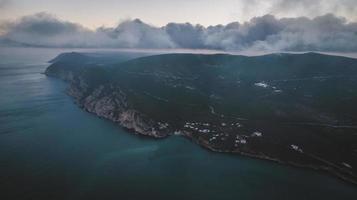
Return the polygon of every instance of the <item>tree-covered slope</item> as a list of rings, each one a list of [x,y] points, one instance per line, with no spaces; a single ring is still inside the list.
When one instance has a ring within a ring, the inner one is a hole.
[[[357,76],[357,59],[312,53],[304,54],[275,54],[251,57],[221,54],[211,55],[187,54],[169,54],[143,57],[119,62],[110,62],[99,65],[104,62],[79,54],[71,57],[57,58],[45,73],[70,81],[69,93],[76,98],[79,105],[88,111],[109,119],[140,134],[162,137],[175,133],[179,133],[206,147],[216,151],[233,152],[304,166],[330,171],[345,179],[356,180],[357,156]]]

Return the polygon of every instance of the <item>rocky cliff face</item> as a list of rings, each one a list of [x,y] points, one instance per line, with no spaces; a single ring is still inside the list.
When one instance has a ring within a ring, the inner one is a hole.
[[[159,138],[165,137],[169,134],[169,130],[160,130],[159,124],[131,107],[127,101],[125,92],[122,91],[120,87],[109,84],[110,85],[99,85],[92,88],[83,76],[74,77],[72,73],[59,73],[58,77],[69,82],[69,86],[67,92],[70,96],[74,97],[76,103],[85,110],[98,116],[112,121],[119,124],[119,125],[132,131],[137,134],[139,134]],[[48,75],[55,76],[53,73]]]
[[[127,101],[125,92],[118,86],[111,84],[104,84],[99,81],[99,84],[94,84],[91,78],[91,73],[96,73],[89,70],[95,68],[101,63],[105,63],[108,64],[126,60],[126,59],[134,56],[127,56],[127,58],[116,58],[104,59],[107,57],[100,57],[100,63],[96,63],[96,57],[91,57],[73,52],[71,53],[65,53],[58,56],[49,62],[53,63],[46,69],[45,74],[48,76],[59,78],[69,83],[67,93],[74,98],[76,103],[85,110],[98,116],[112,121],[119,124],[123,127],[129,129],[135,133],[160,138],[164,137],[169,134],[169,130],[159,130],[159,126],[157,122],[155,122],[131,107],[131,106]]]

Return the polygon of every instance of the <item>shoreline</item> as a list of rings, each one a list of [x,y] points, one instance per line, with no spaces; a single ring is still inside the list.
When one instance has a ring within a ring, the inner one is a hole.
[[[75,104],[86,112],[94,114],[98,117],[106,119],[111,121],[125,129],[132,134],[157,139],[162,139],[172,135],[178,135],[186,137],[203,148],[218,153],[226,153],[245,156],[256,159],[271,161],[279,164],[325,172],[351,184],[357,185],[357,178],[351,166],[345,163],[339,159],[330,159],[330,155],[322,154],[318,151],[303,151],[297,144],[289,142],[283,142],[279,145],[270,141],[264,137],[263,140],[253,140],[252,144],[245,145],[253,133],[233,133],[226,142],[216,143],[211,141],[216,140],[216,136],[224,133],[226,129],[218,129],[206,136],[196,134],[199,127],[196,127],[193,131],[192,122],[191,124],[182,120],[161,118],[157,118],[139,107],[133,106],[127,97],[131,92],[117,85],[100,82],[93,85],[85,74],[80,74],[79,72],[58,68],[62,65],[52,65],[46,69],[45,75],[61,79],[69,84],[66,93],[74,99]],[[220,127],[226,127],[226,120],[220,123]],[[211,130],[203,129],[199,133],[207,133]],[[211,113],[215,114],[214,108],[209,107]],[[154,110],[150,112],[158,112],[159,107]],[[258,132],[257,138],[263,134]],[[228,137],[228,132],[223,136]],[[226,141],[222,136],[221,141]],[[331,154],[333,158],[337,155]],[[213,132],[217,133],[213,136]],[[219,134],[215,131],[220,131]],[[258,143],[253,142],[258,141]]]
[[[183,131],[179,136],[183,137],[189,140],[195,144],[200,146],[203,149],[216,153],[220,153],[229,154],[235,156],[239,155],[240,156],[244,156],[248,158],[262,160],[276,163],[277,164],[285,166],[288,166],[300,169],[312,170],[318,172],[323,173],[332,177],[334,177],[348,184],[352,185],[357,186],[357,181],[344,175],[333,169],[328,167],[320,166],[308,165],[300,164],[293,162],[287,162],[277,158],[271,157],[265,155],[261,155],[237,150],[235,151],[228,151],[217,149],[198,140],[192,137],[190,132]],[[101,116],[94,112],[88,111],[90,110],[85,109],[84,105],[79,104],[79,102],[75,101],[74,102],[77,106],[86,112],[95,115],[96,117],[104,119],[118,125],[130,134],[137,136],[155,140],[160,139],[167,139],[165,138],[175,135],[172,133],[159,136],[145,133],[141,133],[132,128],[129,128],[109,118]],[[67,94],[73,98],[76,97],[67,92]]]
[[[204,149],[205,149],[212,152],[230,154],[234,156],[238,155],[240,156],[244,156],[249,158],[263,160],[276,163],[277,164],[285,166],[290,166],[295,168],[302,169],[311,170],[323,173],[332,177],[334,177],[344,182],[352,185],[357,186],[357,181],[342,174],[330,168],[321,166],[308,165],[300,164],[293,162],[288,162],[275,158],[264,155],[260,155],[241,151],[227,151],[216,149],[211,146],[205,144],[185,135],[183,136],[195,143]]]

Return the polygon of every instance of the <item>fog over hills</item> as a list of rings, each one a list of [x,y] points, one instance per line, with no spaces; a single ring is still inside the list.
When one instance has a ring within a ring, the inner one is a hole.
[[[278,18],[272,15],[266,15],[259,17],[255,17],[245,23],[233,22],[225,25],[205,26],[186,23],[169,23],[161,28],[146,23],[138,19],[122,21],[117,27],[101,27],[94,30],[89,29],[80,24],[62,20],[53,15],[46,13],[38,13],[33,15],[25,16],[15,21],[5,21],[0,24],[0,46],[11,46],[15,45],[26,46],[55,47],[113,48],[148,48],[152,49],[171,48],[204,49],[226,50],[237,51],[243,50],[276,51],[326,51],[349,52],[357,51],[357,43],[351,41],[357,41],[357,23],[348,21],[344,18],[329,14],[324,15],[313,18],[302,17],[294,18]]]

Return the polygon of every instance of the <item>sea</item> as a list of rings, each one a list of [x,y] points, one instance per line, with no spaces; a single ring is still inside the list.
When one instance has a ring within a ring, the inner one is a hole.
[[[116,124],[81,110],[65,92],[67,85],[63,81],[45,76],[43,73],[49,65],[48,61],[63,52],[80,51],[90,51],[82,49],[59,49],[8,47],[0,47],[0,200],[85,200],[89,199],[108,200],[162,199],[169,200],[251,200],[255,199],[274,200],[284,199],[291,200],[319,199],[330,200],[357,200],[357,186],[343,181],[326,173],[283,165],[268,161],[236,155],[211,152],[180,136],[174,136],[164,139],[154,139],[138,136],[126,131]]]

